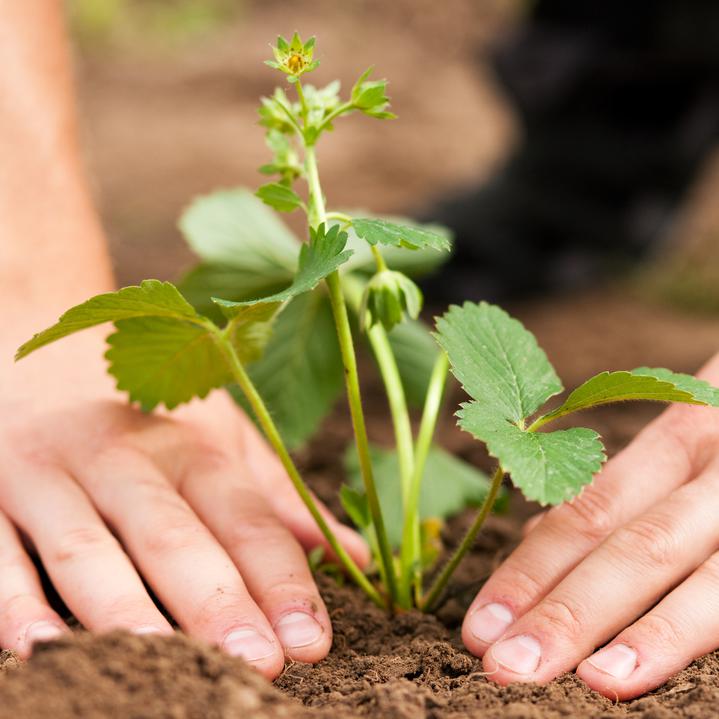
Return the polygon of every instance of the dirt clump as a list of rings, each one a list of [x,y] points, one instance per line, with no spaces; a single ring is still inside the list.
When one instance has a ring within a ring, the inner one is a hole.
[[[8,654],[0,668],[0,716],[16,719],[78,719],[120,719],[299,719],[308,715],[302,707],[276,690],[243,661],[223,655],[220,651],[203,645],[180,634],[171,637],[141,636],[118,633],[95,637],[82,632],[66,639],[38,646],[31,661],[26,666],[5,671],[1,669],[14,661]]]

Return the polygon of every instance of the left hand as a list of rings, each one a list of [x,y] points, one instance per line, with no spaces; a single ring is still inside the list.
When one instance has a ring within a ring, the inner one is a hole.
[[[513,682],[547,682],[573,668],[590,687],[613,699],[629,699],[656,688],[696,658],[719,648],[719,411],[707,407],[673,406],[651,424],[626,449],[609,462],[593,484],[576,500],[550,510],[532,527],[523,542],[485,584],[468,611],[463,628],[463,640],[471,652],[482,657],[490,679],[502,684]],[[719,356],[706,369],[703,378],[718,384]]]

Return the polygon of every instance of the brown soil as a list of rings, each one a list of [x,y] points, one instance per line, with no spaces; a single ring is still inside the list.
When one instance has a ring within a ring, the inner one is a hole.
[[[518,685],[502,688],[485,679],[480,661],[463,650],[457,631],[464,609],[482,581],[518,538],[517,523],[494,517],[454,585],[451,598],[436,617],[410,611],[391,620],[352,586],[339,586],[326,576],[318,578],[333,621],[335,636],[331,655],[317,666],[289,664],[273,688],[239,660],[230,658],[180,635],[168,638],[114,634],[96,638],[83,634],[55,643],[40,646],[32,660],[20,669],[11,654],[0,656],[0,716],[16,719],[43,719],[51,714],[56,719],[97,719],[109,717],[140,719],[270,719],[328,718],[461,719],[480,716],[490,719],[553,719],[563,717],[633,717],[645,719],[719,717],[719,652],[704,657],[647,697],[617,705],[590,690],[571,673],[545,686]],[[465,523],[457,519],[450,529],[456,537]]]

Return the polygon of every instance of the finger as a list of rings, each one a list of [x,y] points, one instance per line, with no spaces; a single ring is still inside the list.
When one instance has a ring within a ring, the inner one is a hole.
[[[84,626],[93,631],[124,629],[138,633],[150,632],[171,633],[172,629],[149,596],[137,572],[117,541],[97,514],[80,487],[63,472],[47,467],[41,473],[33,466],[31,476],[14,476],[9,489],[7,507],[15,523],[30,536],[53,583],[65,603]],[[26,500],[31,492],[32,502]]]
[[[656,688],[695,659],[719,648],[719,555],[715,554],[684,582],[647,614],[621,633],[606,647],[600,650],[579,665],[577,673],[590,687],[611,698],[629,699]]]
[[[249,475],[260,481],[268,490],[265,494],[274,512],[307,551],[322,545],[332,558],[334,554],[309,511],[300,498],[278,459],[269,449],[262,438],[258,434],[243,458],[243,462],[247,465]],[[369,548],[362,536],[348,526],[339,522],[323,503],[315,498],[318,507],[330,528],[350,555],[360,567],[364,568],[371,562],[371,556]]]
[[[546,514],[546,512],[539,512],[528,519],[524,524],[522,528],[522,536],[525,537],[529,535],[533,529],[537,527]]]
[[[561,582],[546,598],[515,622],[510,631],[484,654],[484,663],[492,678],[502,684],[517,681],[545,682],[575,667],[595,649],[643,613],[672,587],[689,574],[717,549],[719,534],[716,527],[716,517],[719,510],[719,472],[707,471],[702,476],[680,488],[648,512],[619,529]]]
[[[250,595],[237,569],[228,555],[184,500],[149,459],[130,450],[119,450],[96,462],[92,474],[81,478],[103,516],[107,517],[121,537],[129,553],[166,608],[187,632],[210,643],[220,645],[230,654],[242,656],[268,677],[277,676],[284,666],[284,653],[268,621]]]
[[[468,649],[477,656],[482,656],[490,644],[497,640],[512,624],[551,591],[571,570],[615,529],[647,509],[687,480],[692,470],[692,459],[670,421],[657,421],[645,429],[630,446],[610,461],[594,483],[574,501],[548,511],[531,533],[489,579],[482,588],[467,612],[461,636]]]
[[[23,660],[31,654],[33,644],[38,641],[48,641],[61,637],[69,631],[59,615],[51,609],[44,595],[38,575],[13,526],[4,515],[0,512],[0,647],[14,650]]]
[[[254,488],[245,468],[236,465],[216,466],[191,472],[181,486],[182,493],[201,518],[229,552],[251,593],[272,625],[288,656],[293,659],[306,662],[316,662],[325,657],[330,649],[332,638],[331,622],[312,577],[305,554],[292,534],[278,518],[263,495]]]

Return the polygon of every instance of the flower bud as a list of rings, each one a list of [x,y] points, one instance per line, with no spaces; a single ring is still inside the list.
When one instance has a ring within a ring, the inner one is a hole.
[[[364,291],[360,312],[360,320],[361,328],[365,330],[380,322],[388,332],[407,317],[414,319],[418,318],[423,302],[422,293],[414,282],[408,277],[400,272],[389,270],[382,270],[373,276]]]

